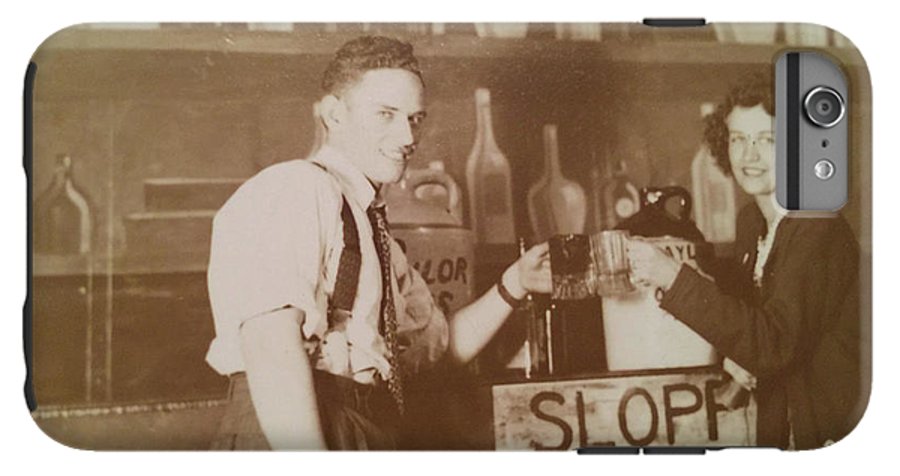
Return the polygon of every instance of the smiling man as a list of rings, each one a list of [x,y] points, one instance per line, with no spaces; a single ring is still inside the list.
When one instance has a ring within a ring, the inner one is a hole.
[[[214,220],[208,282],[216,332],[206,361],[219,373],[231,376],[230,400],[214,449],[397,449],[399,428],[403,425],[405,377],[427,368],[447,353],[458,362],[467,362],[486,345],[527,292],[549,292],[551,284],[546,244],[534,247],[504,272],[499,283],[448,321],[435,304],[426,284],[390,235],[380,188],[401,178],[414,151],[425,114],[423,77],[409,44],[385,37],[362,37],[348,42],[338,51],[324,73],[319,111],[327,132],[324,146],[307,160],[293,160],[274,165],[249,180],[227,201]]]

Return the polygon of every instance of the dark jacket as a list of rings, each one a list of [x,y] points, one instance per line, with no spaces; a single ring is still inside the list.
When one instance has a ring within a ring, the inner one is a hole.
[[[722,354],[730,358],[758,378],[756,396],[758,407],[757,442],[759,446],[788,447],[789,436],[788,413],[790,417],[796,449],[818,448],[828,440],[837,441],[855,426],[868,397],[861,367],[860,259],[858,245],[844,218],[784,218],[776,234],[760,287],[754,285],[752,279],[757,253],[757,240],[766,234],[767,225],[757,206],[751,203],[739,216],[735,255],[738,261],[730,268],[719,268],[715,284],[687,266],[683,267],[661,303],[661,307],[704,337]]]

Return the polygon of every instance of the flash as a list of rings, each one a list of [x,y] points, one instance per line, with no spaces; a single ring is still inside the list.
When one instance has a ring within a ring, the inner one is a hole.
[[[834,174],[835,168],[832,162],[826,159],[821,159],[814,165],[815,175],[821,180],[827,180],[831,178]]]

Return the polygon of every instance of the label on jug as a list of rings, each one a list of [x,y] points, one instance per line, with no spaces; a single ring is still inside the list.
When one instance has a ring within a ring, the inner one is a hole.
[[[397,241],[405,251],[410,264],[421,276],[427,285],[439,308],[448,316],[470,302],[474,293],[473,270],[474,253],[471,234],[468,230],[447,228],[428,228],[423,227],[409,229],[397,228],[392,231]]]
[[[603,298],[603,320],[608,370],[628,370],[703,366],[716,364],[716,355],[712,346],[692,330],[658,306],[664,295],[663,289],[639,286],[636,291],[625,295]],[[677,238],[664,237],[646,239],[677,260],[696,269],[696,243]]]

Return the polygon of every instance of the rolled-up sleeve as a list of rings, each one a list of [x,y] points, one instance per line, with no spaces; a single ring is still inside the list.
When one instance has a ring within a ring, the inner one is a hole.
[[[325,210],[333,200],[323,200],[323,194],[328,193],[326,180],[315,176],[316,171],[293,165],[268,169],[243,185],[218,213],[214,219],[208,273],[208,288],[215,326],[216,335],[207,354],[207,362],[220,373],[227,374],[244,370],[240,349],[239,328],[244,321],[284,307],[294,307],[304,311],[303,334],[307,337],[316,333],[324,321],[317,302],[328,231],[322,216],[334,216],[335,211]]]
[[[769,377],[795,362],[798,357],[804,358],[812,351],[810,347],[823,332],[831,313],[841,306],[844,296],[851,291],[847,283],[858,268],[855,246],[849,231],[835,225],[833,220],[805,220],[785,242],[775,257],[777,266],[767,266],[770,292],[757,306],[723,293],[715,284],[684,265],[660,304],[662,308],[686,324],[706,339],[721,352],[758,377]]]

